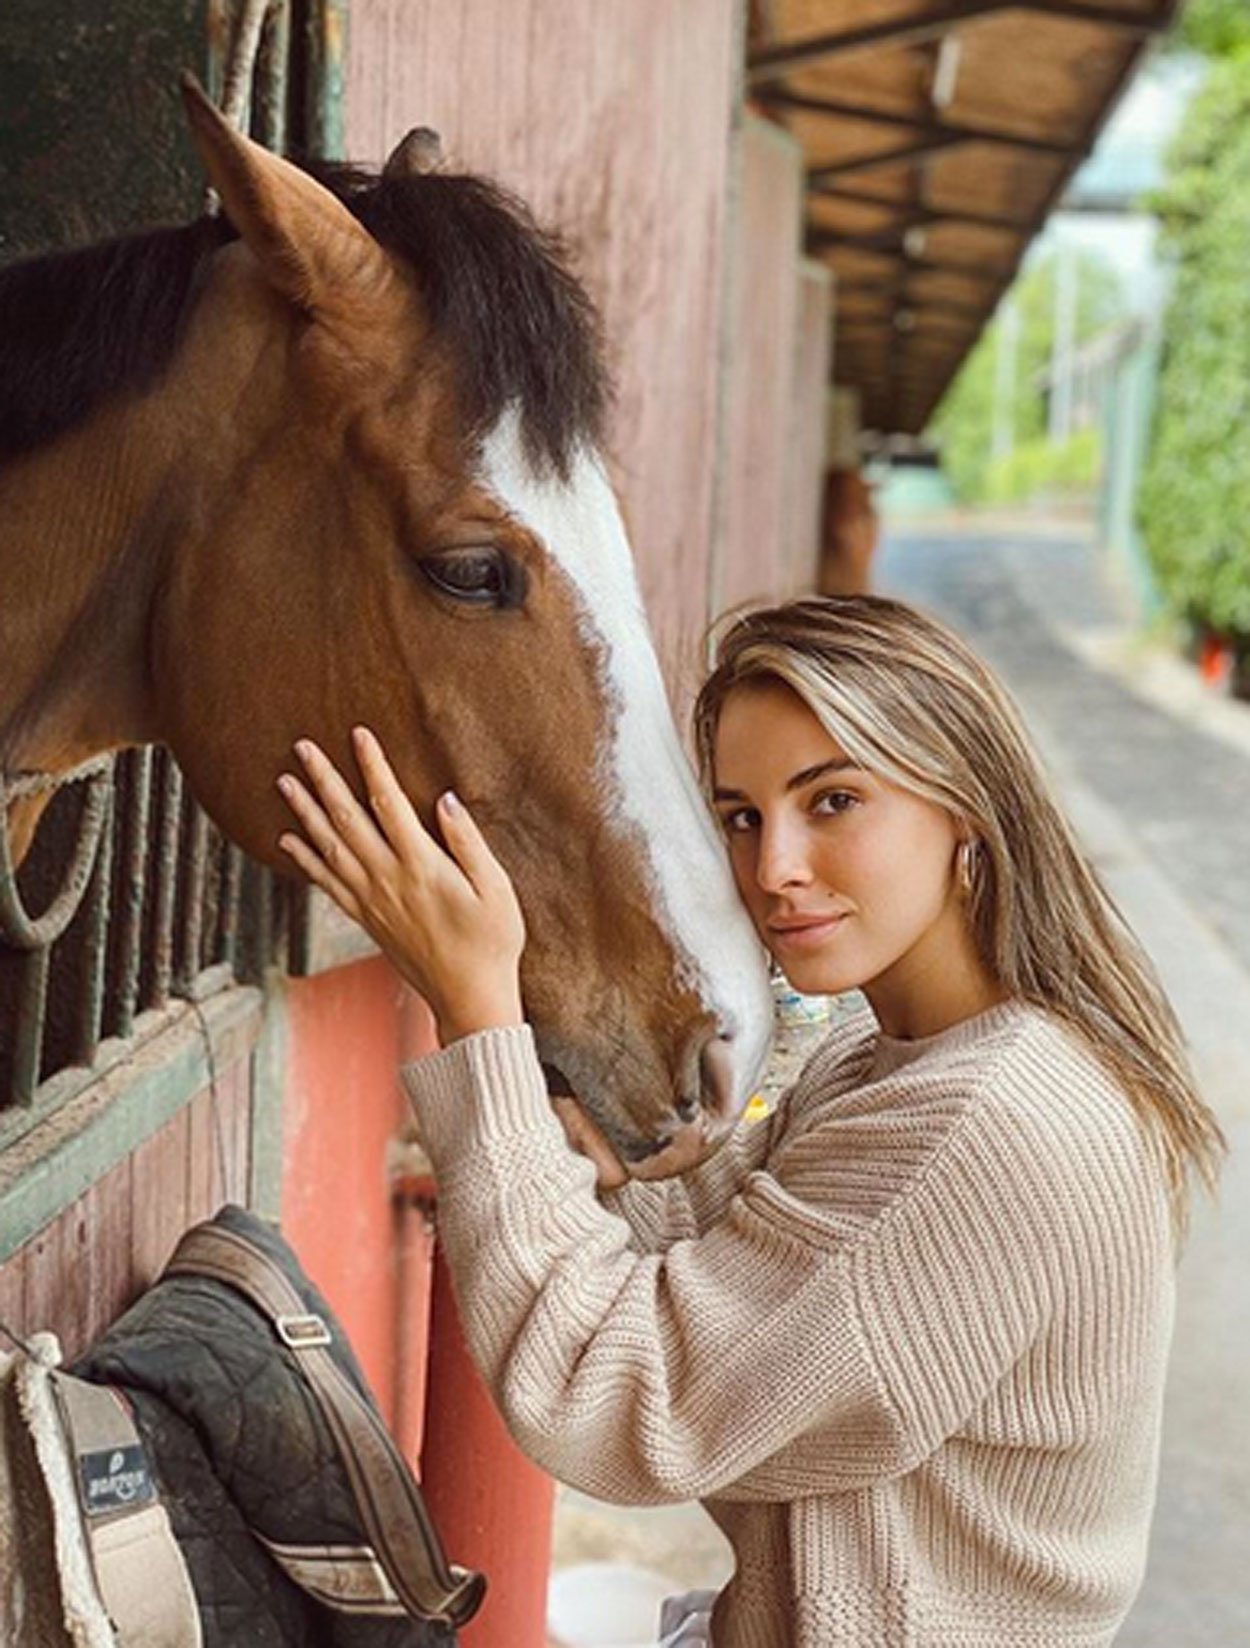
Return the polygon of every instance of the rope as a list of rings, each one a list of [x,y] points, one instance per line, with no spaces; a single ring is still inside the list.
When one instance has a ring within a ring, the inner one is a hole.
[[[50,793],[70,783],[77,782],[111,770],[114,757],[112,751],[96,756],[64,772],[55,774],[38,771],[21,771],[11,774],[0,771],[0,814],[4,813],[12,800],[22,799],[30,795]]]
[[[66,929],[76,913],[87,888],[109,810],[113,757],[111,753],[89,760],[63,774],[21,773],[12,776],[0,773],[0,941],[20,950],[46,950]],[[7,812],[10,798],[52,792],[67,784],[83,780],[90,785],[81,813],[77,843],[59,891],[41,916],[33,919],[26,910],[18,888],[10,849]]]

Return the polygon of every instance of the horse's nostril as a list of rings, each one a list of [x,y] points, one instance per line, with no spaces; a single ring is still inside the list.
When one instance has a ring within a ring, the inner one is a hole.
[[[704,1045],[699,1056],[702,1106],[711,1116],[721,1118],[732,1115],[734,1108],[734,1075],[732,1066],[731,1039],[723,1035],[713,1035]]]

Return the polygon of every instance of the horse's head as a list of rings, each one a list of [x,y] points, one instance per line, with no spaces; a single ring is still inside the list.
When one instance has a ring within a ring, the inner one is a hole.
[[[150,659],[164,732],[198,795],[230,835],[273,864],[284,819],[273,790],[297,734],[311,734],[351,772],[347,733],[356,722],[375,729],[424,815],[441,789],[455,785],[516,881],[530,931],[522,985],[541,1048],[643,1176],[677,1171],[725,1135],[744,1105],[764,1053],[771,1011],[761,948],[740,908],[717,836],[680,748],[648,632],[617,504],[597,450],[605,389],[590,304],[521,209],[478,180],[389,167],[383,178],[323,184],[235,134],[199,94],[188,94],[191,120],[209,175],[241,240],[219,251],[178,361],[187,454],[163,507],[176,511],[182,535],[157,600]]]

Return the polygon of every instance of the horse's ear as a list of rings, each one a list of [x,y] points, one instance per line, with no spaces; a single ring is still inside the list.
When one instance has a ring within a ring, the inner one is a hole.
[[[374,293],[380,298],[394,283],[394,271],[379,244],[330,191],[296,166],[237,132],[207,96],[191,73],[182,74],[181,90],[192,134],[209,179],[230,219],[274,286],[288,299],[317,318],[363,321],[369,307],[361,299]]]

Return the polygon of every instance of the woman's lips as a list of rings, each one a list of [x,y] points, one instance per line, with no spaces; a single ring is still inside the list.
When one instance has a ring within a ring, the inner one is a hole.
[[[800,950],[818,947],[846,917],[841,914],[796,923],[769,926],[773,946]]]

